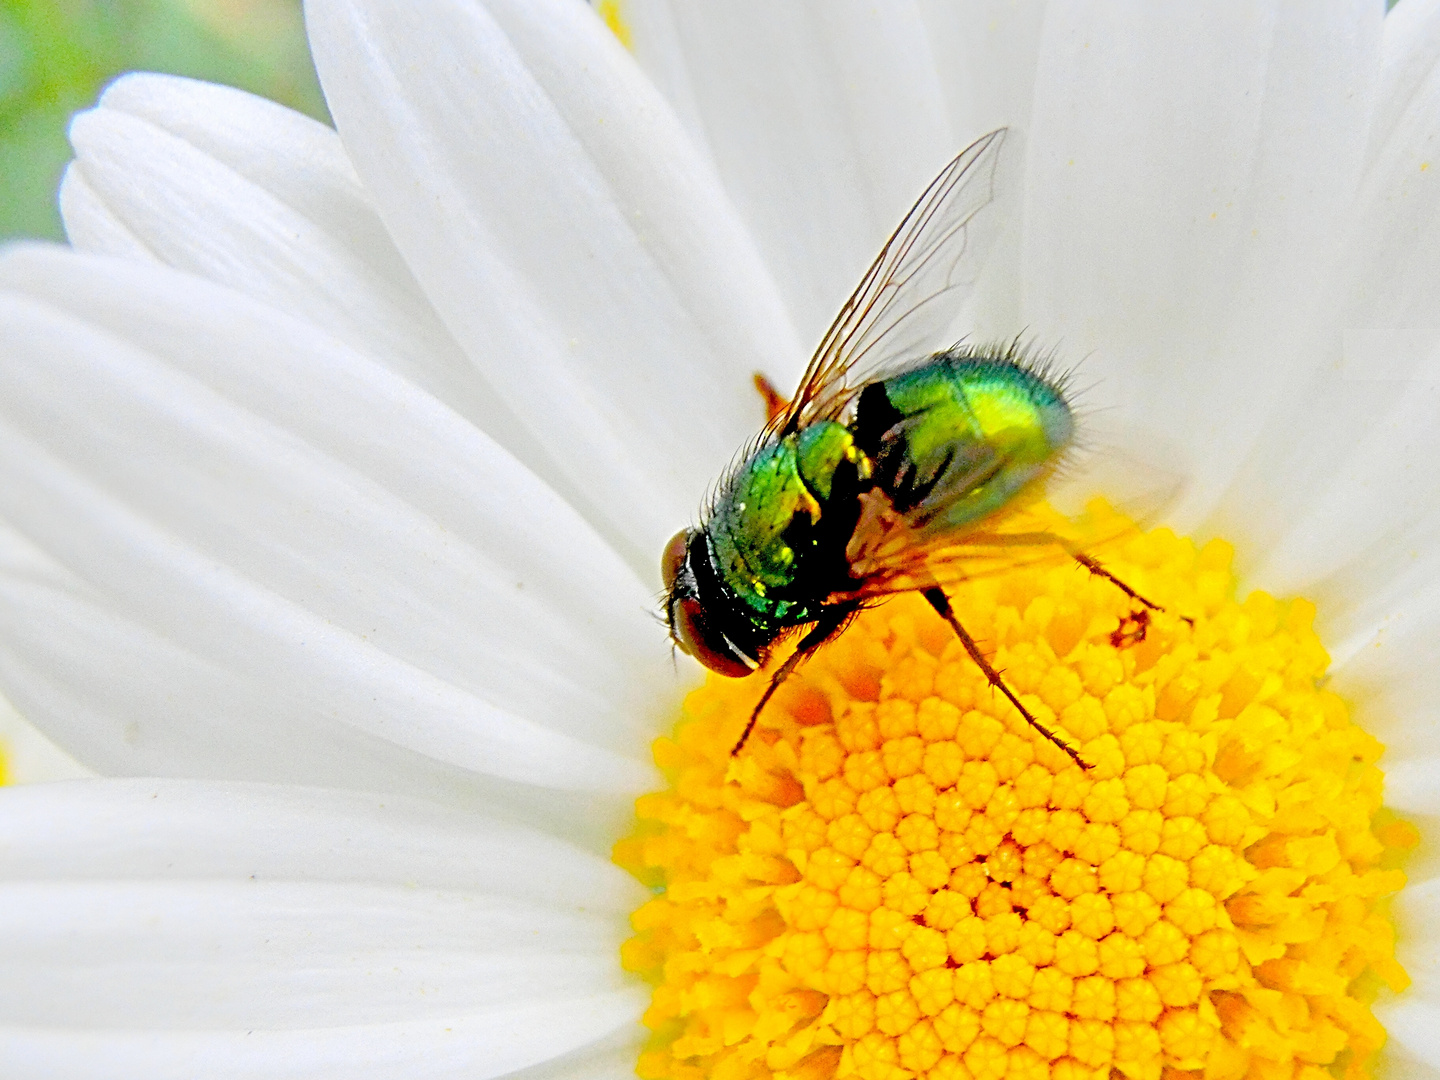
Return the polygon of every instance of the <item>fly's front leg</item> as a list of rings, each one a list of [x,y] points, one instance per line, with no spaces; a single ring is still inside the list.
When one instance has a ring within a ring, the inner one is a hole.
[[[763,709],[778,688],[808,656],[841,631],[859,611],[861,604],[843,604],[826,611],[801,640],[793,654],[777,669],[752,714],[744,730],[731,751],[731,756],[736,756],[743,749]]]
[[[1039,722],[1020,701],[983,654],[978,645],[960,623],[946,594],[938,586],[922,590],[922,595],[951,627],[972,659],[985,675],[992,686],[1000,691],[1014,706],[1031,726],[1083,768],[1090,768],[1077,751]]]

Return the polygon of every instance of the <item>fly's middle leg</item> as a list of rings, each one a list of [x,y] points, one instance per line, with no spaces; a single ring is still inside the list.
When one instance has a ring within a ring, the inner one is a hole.
[[[991,686],[1000,691],[1022,715],[1028,723],[1049,741],[1064,752],[1079,766],[1086,769],[1091,768],[1078,752],[1037,720],[1002,679],[1000,674],[987,659],[973,638],[960,623],[946,594],[938,586],[922,590],[922,594],[941,617],[945,619],[955,633],[971,658],[985,675]]]

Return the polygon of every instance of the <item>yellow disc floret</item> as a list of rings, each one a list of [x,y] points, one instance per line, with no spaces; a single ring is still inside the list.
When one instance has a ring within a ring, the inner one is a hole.
[[[639,1071],[646,1080],[909,1080],[1106,1080],[1115,1070],[1132,1080],[1359,1080],[1385,1036],[1368,1007],[1380,985],[1405,986],[1383,901],[1403,884],[1396,853],[1415,842],[1414,830],[1381,811],[1380,744],[1351,724],[1342,701],[1318,686],[1329,660],[1311,628],[1312,606],[1256,593],[1236,603],[1227,544],[1193,545],[1163,530],[1135,537],[1105,559],[1117,576],[1167,608],[1138,621],[1120,591],[1072,564],[1022,568],[950,589],[955,610],[1038,720],[1079,747],[1088,771],[1038,736],[988,684],[946,626],[921,599],[905,596],[866,613],[779,690],[742,754],[729,755],[762,687],[714,676],[688,699],[675,735],[654,745],[670,789],[638,800],[638,828],[616,847],[616,859],[657,890],[636,914],[622,962],[655,984]]]

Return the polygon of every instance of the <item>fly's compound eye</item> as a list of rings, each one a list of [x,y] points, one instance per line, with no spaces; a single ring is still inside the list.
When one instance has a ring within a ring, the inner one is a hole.
[[[741,677],[751,674],[756,664],[741,653],[723,634],[709,622],[699,601],[690,596],[673,600],[670,609],[671,634],[683,650],[710,669],[728,677]]]
[[[666,591],[672,591],[684,565],[691,537],[690,530],[681,530],[667,544],[662,555],[661,562],[662,577]]]
[[[691,558],[702,557],[705,549],[703,537],[693,530],[686,530],[676,534],[666,546],[660,563],[667,594],[667,612],[672,638],[683,651],[697,659],[708,668],[728,677],[740,677],[750,674],[757,665],[755,661],[738,649],[710,618],[696,593],[697,587],[693,570],[686,565]]]

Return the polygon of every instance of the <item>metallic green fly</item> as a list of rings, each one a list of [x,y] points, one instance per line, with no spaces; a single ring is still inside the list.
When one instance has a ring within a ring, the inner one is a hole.
[[[1051,474],[1074,439],[1075,421],[1061,381],[1013,346],[922,351],[947,329],[981,262],[981,236],[992,223],[1005,132],[1003,128],[979,139],[948,164],[905,217],[825,334],[791,402],[775,404],[770,421],[739,466],[725,479],[698,527],[673,537],[662,558],[670,636],[680,648],[720,674],[739,678],[759,669],[783,637],[808,626],[794,652],[775,672],[732,753],[740,752],[770,696],[805,658],[839,633],[863,607],[900,592],[918,591],[950,625],[972,659],[1033,727],[1083,767],[1079,753],[1038,722],[1000,677],[953,611],[943,585],[966,578],[976,559],[1021,547],[1060,549],[1149,609],[1154,607],[1071,543],[1050,532],[1004,530],[999,523]]]

